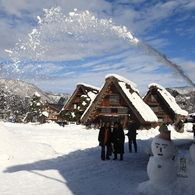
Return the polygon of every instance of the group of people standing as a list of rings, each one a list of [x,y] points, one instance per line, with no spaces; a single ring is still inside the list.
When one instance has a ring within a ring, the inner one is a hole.
[[[114,159],[112,160],[117,160],[118,158],[117,154],[120,154],[120,159],[118,160],[122,161],[123,159],[124,150],[125,136],[124,131],[122,127],[119,122],[115,122],[113,127],[113,131],[111,128],[111,123],[108,121],[102,128],[101,126],[98,137],[99,144],[101,147],[101,159],[104,160],[110,160],[110,157],[113,151],[114,155]],[[136,127],[136,123],[131,123],[128,127],[128,132],[126,135],[128,136],[129,140],[129,152],[132,152],[132,142],[134,145],[135,152],[137,152],[137,148],[136,137],[137,134],[136,131],[138,127],[137,125]]]

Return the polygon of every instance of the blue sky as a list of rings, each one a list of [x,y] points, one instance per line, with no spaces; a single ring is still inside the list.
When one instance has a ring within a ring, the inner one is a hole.
[[[194,13],[195,7],[195,0],[175,0],[171,1],[141,0],[68,0],[34,0],[30,2],[26,0],[20,0],[16,1],[8,0],[0,0],[0,61],[3,65],[2,77],[18,79],[33,83],[45,91],[63,92],[72,93],[78,83],[84,83],[92,85],[96,87],[101,87],[105,81],[106,74],[117,74],[124,77],[137,84],[137,88],[142,94],[147,91],[147,86],[151,83],[156,83],[165,87],[186,86],[190,84],[179,74],[172,68],[168,66],[151,51],[130,42],[136,37],[141,43],[146,43],[167,57],[167,59],[177,66],[193,82],[195,82],[195,17]],[[113,31],[113,26],[117,27],[123,32]],[[128,32],[133,35],[133,39],[126,38]]]

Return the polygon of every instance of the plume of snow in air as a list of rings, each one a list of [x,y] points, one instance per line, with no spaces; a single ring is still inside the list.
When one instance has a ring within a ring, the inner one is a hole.
[[[75,53],[80,50],[84,50],[87,45],[89,51],[91,46],[108,39],[113,36],[115,40],[118,37],[124,39],[128,43],[138,48],[144,49],[147,54],[152,54],[156,55],[157,60],[173,70],[180,76],[187,81],[187,83],[195,87],[195,84],[184,73],[180,66],[168,60],[166,56],[154,48],[138,39],[124,26],[118,26],[113,23],[111,19],[100,19],[92,15],[89,11],[85,11],[79,14],[76,7],[73,12],[70,12],[67,16],[63,14],[59,6],[49,9],[43,9],[44,13],[43,17],[37,15],[38,23],[37,28],[34,28],[31,33],[28,34],[28,38],[25,40],[20,40],[12,50],[6,50],[9,54],[13,62],[13,67],[18,70],[22,64],[27,64],[31,62],[59,61],[59,58],[62,57],[62,61],[69,60],[69,56]],[[99,36],[97,40],[97,34],[102,36]],[[91,43],[92,45],[87,44]]]

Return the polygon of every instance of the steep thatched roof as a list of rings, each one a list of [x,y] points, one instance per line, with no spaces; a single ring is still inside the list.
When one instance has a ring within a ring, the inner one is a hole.
[[[113,84],[117,88],[119,92],[122,96],[126,102],[128,106],[132,111],[140,122],[143,123],[152,122],[156,122],[159,120],[151,109],[142,99],[139,94],[139,92],[136,88],[136,84],[130,81],[125,78],[115,74],[110,74],[105,77],[105,83],[101,89],[99,93],[91,103],[85,111],[81,118],[81,120],[85,122],[90,120],[91,116],[92,116],[107,94],[109,90],[109,89]]]
[[[60,112],[62,112],[64,110],[68,110],[71,106],[71,105],[75,98],[78,94],[83,95],[84,95],[91,101],[93,100],[98,93],[99,92],[99,88],[86,84],[82,83],[78,83],[80,84],[77,84],[75,91],[73,93],[67,101],[63,107]]]
[[[188,112],[180,108],[180,107],[176,102],[175,98],[163,87],[161,85],[154,83],[152,83],[148,85],[149,91],[147,93],[144,98],[146,98],[149,94],[150,96],[151,91],[155,89],[160,97],[164,100],[165,104],[171,109],[173,113],[182,115],[187,116],[188,114]]]

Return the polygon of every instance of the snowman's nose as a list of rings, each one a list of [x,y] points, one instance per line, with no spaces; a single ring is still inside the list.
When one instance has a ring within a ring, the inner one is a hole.
[[[162,152],[162,148],[160,148],[160,152]]]

